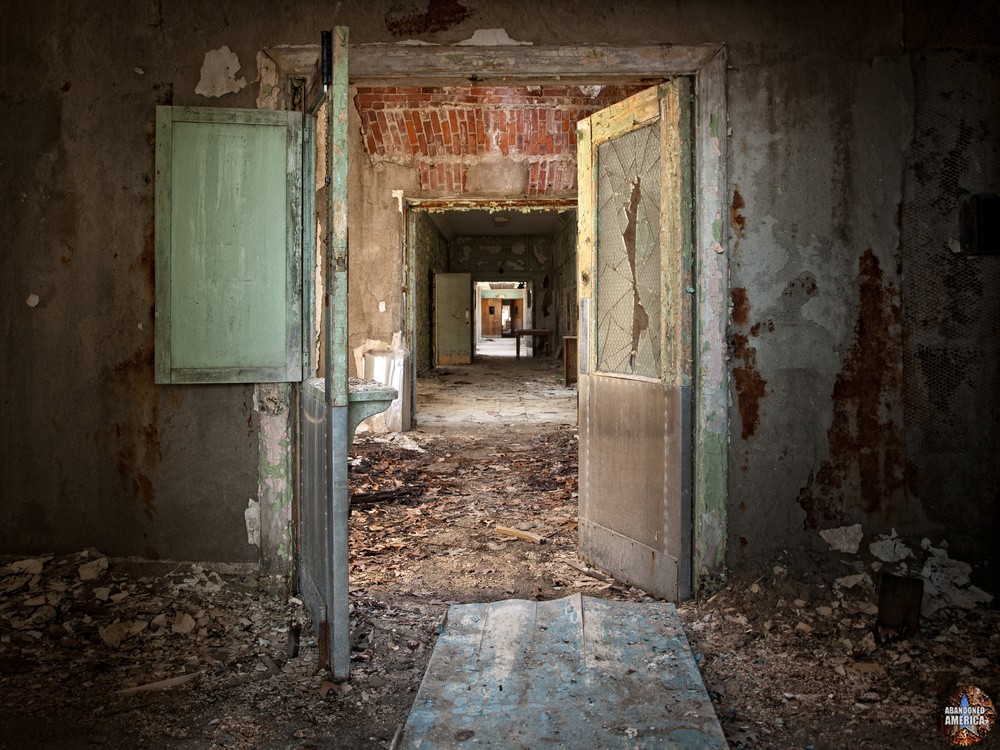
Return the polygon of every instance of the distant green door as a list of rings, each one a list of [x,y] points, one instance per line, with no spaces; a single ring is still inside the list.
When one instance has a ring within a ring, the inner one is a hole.
[[[472,360],[472,281],[470,273],[439,273],[434,275],[434,337],[435,361],[437,365],[471,364]]]
[[[156,380],[160,383],[256,382],[300,381],[302,377],[301,163],[302,145],[301,113],[203,108],[157,107],[157,159]]]

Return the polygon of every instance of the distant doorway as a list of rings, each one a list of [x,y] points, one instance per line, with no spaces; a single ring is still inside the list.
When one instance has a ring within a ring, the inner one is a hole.
[[[477,355],[486,353],[487,348],[494,354],[498,347],[488,347],[489,343],[497,340],[512,339],[516,330],[526,327],[531,318],[532,306],[532,282],[492,281],[476,282],[474,291],[475,297],[475,308],[479,311],[475,335],[475,351]],[[512,357],[514,350],[512,345],[510,349]]]

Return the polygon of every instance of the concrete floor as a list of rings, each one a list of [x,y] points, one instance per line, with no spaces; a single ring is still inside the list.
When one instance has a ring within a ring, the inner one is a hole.
[[[427,371],[417,378],[417,425],[420,430],[460,430],[466,427],[488,425],[492,426],[544,424],[559,425],[575,425],[577,417],[577,386],[564,387],[562,361],[550,357],[526,355],[523,346],[521,359],[514,358],[515,346],[514,339],[498,339],[478,342],[474,364],[443,367]]]

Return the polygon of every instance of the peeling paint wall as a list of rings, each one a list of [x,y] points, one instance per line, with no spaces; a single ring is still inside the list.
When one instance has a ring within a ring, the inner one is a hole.
[[[952,557],[983,561],[994,589],[1000,581],[1000,554],[995,544],[983,544],[983,540],[1000,539],[1000,428],[1000,292],[1000,256],[974,257],[955,253],[961,202],[974,193],[1000,193],[1000,97],[997,93],[1000,59],[996,44],[997,18],[991,25],[941,10],[911,17],[906,39],[916,95],[913,142],[907,167],[903,208],[902,297],[906,331],[903,339],[905,442],[908,493],[919,502],[930,521],[947,530]]]
[[[258,414],[260,450],[259,459],[259,482],[257,494],[260,558],[265,571],[281,575],[291,570],[291,534],[293,495],[293,466],[294,456],[290,415],[291,397],[291,385],[286,383],[262,384],[256,387],[254,407]]]
[[[709,561],[726,539],[734,565],[765,559],[779,549],[809,543],[823,524],[857,519],[871,532],[891,523],[941,533],[970,557],[990,555],[997,532],[997,316],[994,260],[958,257],[949,248],[962,195],[997,188],[997,4],[989,2],[775,2],[719,8],[638,0],[608,10],[606,3],[448,0],[402,6],[388,0],[338,6],[305,0],[291,16],[189,1],[132,7],[54,2],[8,7],[0,35],[5,84],[0,100],[6,131],[0,143],[0,209],[8,219],[0,270],[0,404],[5,412],[0,443],[5,459],[0,550],[31,552],[98,546],[108,553],[214,560],[256,560],[261,551],[247,541],[246,502],[260,498],[262,460],[276,436],[251,386],[156,387],[152,378],[154,114],[156,104],[240,107],[287,106],[289,94],[259,51],[279,43],[312,43],[332,23],[350,25],[352,43],[459,43],[479,29],[506,29],[507,37],[538,45],[726,42],[728,121],[714,124],[728,172],[728,215],[717,217],[719,247],[731,263],[729,351],[697,351],[700,366],[731,375],[730,433],[710,432],[698,446],[701,457],[729,458],[728,507],[708,509],[695,520]],[[368,153],[355,90],[350,115],[351,346],[370,338],[386,340],[403,327],[402,218],[393,192],[427,198],[419,164]],[[196,94],[206,53],[225,47],[239,60],[246,88],[214,98]],[[476,189],[527,183],[520,166],[495,161],[481,170]],[[720,294],[719,265],[706,264],[698,292]],[[700,402],[701,413],[717,421],[728,405]]]
[[[554,330],[553,351],[563,337],[576,335],[578,319],[577,268],[576,256],[577,240],[577,231],[576,212],[563,213],[567,225],[556,237],[553,246],[553,268],[552,285],[554,292],[553,304],[554,310]]]
[[[412,230],[410,237],[413,247],[415,263],[415,331],[414,354],[417,372],[421,372],[431,367],[433,363],[433,338],[432,334],[433,306],[432,294],[434,273],[449,271],[447,242],[426,212],[415,211],[411,213]]]
[[[731,347],[734,416],[730,457],[731,560],[773,552],[776,547],[804,542],[811,530],[861,521],[871,531],[907,518],[902,489],[902,428],[898,209],[913,106],[909,70],[902,59],[882,56],[876,50],[900,37],[899,18],[889,18],[863,41],[875,47],[870,60],[824,52],[732,73],[729,89],[753,92],[749,98],[731,98],[733,136],[730,141],[732,289]]]

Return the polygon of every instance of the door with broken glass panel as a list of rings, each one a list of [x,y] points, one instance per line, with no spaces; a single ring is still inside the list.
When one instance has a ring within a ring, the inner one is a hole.
[[[592,564],[655,595],[675,600],[691,595],[691,482],[692,264],[691,117],[690,86],[687,79],[678,79],[638,94],[582,121],[579,126],[580,450],[580,503],[579,542],[581,556]]]

